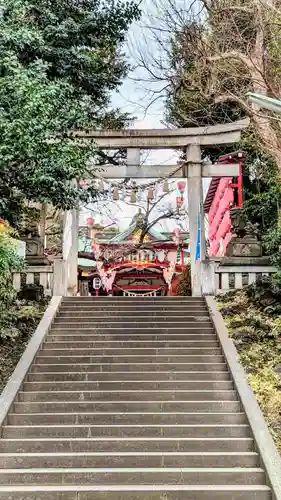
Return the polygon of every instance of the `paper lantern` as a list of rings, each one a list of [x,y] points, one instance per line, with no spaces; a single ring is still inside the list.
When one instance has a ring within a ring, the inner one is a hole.
[[[169,184],[167,178],[164,182],[163,187],[163,193],[169,193]]]
[[[113,191],[113,199],[114,201],[118,201],[119,199],[119,194],[118,189],[116,186]]]
[[[183,206],[183,201],[184,203],[183,197],[177,197],[176,199],[177,207],[180,208]]]
[[[148,190],[148,192],[147,197],[148,201],[152,201],[154,199],[154,195],[152,187],[151,186]]]
[[[93,226],[95,224],[95,220],[92,218],[88,218],[87,222],[88,224],[88,226]]]
[[[185,190],[186,183],[183,181],[179,181],[177,184],[178,189],[181,194],[183,194]]]

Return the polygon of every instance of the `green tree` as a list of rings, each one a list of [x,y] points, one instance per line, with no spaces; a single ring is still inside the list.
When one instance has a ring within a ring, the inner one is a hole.
[[[69,133],[77,129],[85,129],[112,126],[123,127],[129,117],[109,108],[110,94],[120,83],[128,69],[121,51],[121,46],[130,23],[139,16],[139,12],[134,2],[110,2],[107,6],[102,0],[66,0],[50,2],[46,0],[35,2],[27,0],[8,0],[2,8],[0,23],[0,131],[0,213],[14,224],[18,223],[24,208],[24,200],[29,200],[49,203],[59,208],[70,209],[80,199],[88,199],[95,196],[95,189],[82,190],[72,181],[95,176],[95,165],[98,161],[94,145],[89,141],[83,142]]]

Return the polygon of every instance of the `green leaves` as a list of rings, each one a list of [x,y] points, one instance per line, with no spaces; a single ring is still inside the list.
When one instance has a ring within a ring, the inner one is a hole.
[[[0,21],[0,214],[5,216],[16,226],[19,222],[25,200],[48,203],[58,208],[69,209],[77,205],[81,196],[85,202],[96,196],[95,190],[83,191],[73,182],[95,175],[94,162],[96,155],[95,145],[89,140],[83,142],[69,135],[75,129],[88,129],[113,125],[121,128],[127,121],[128,117],[118,111],[108,111],[110,93],[118,85],[128,69],[120,52],[120,48],[130,23],[139,16],[139,12],[134,1],[105,3],[101,0],[35,0],[6,0]]]

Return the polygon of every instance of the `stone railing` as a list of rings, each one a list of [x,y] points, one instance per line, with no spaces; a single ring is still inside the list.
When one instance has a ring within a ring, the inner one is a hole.
[[[265,276],[271,276],[278,270],[274,267],[269,265],[241,265],[237,266],[233,265],[223,265],[217,264],[215,267],[215,285],[216,293],[224,293],[236,289],[240,289],[246,286],[256,282],[260,277]]]
[[[30,266],[26,268],[23,272],[13,272],[13,285],[16,290],[20,291],[21,287],[26,284],[31,284],[42,285],[44,288],[44,293],[47,297],[53,295],[53,266],[52,265],[48,266]]]

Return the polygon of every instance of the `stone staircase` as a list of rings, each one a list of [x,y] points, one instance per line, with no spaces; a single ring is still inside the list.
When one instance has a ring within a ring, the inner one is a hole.
[[[243,411],[204,300],[184,297],[150,298],[65,298],[53,326],[35,360],[2,429],[0,444],[0,500],[268,500],[272,498],[246,416]]]

